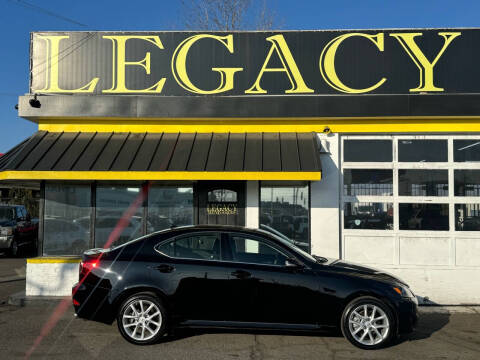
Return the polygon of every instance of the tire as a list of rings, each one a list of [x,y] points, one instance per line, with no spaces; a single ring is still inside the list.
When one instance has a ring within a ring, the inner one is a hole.
[[[156,343],[167,333],[167,313],[162,303],[159,298],[150,293],[138,293],[127,298],[119,308],[117,316],[117,325],[122,336],[128,341],[134,344],[141,345],[147,345]],[[142,313],[142,306],[144,314]]]
[[[357,298],[352,301],[345,307],[341,320],[341,330],[345,338],[355,346],[362,349],[371,350],[382,348],[389,344],[396,335],[396,328],[395,317],[392,311],[386,303],[374,297],[366,296]]]
[[[17,257],[19,253],[19,249],[17,241],[14,239],[13,239],[9,249],[9,255],[12,257]]]

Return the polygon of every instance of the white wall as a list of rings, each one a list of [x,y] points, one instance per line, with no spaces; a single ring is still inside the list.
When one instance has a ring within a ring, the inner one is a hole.
[[[406,231],[395,234],[381,234],[381,232],[363,231],[355,233],[346,230],[343,236],[344,260],[360,263],[387,271],[396,275],[408,283],[421,302],[426,296],[429,300],[424,303],[433,303],[445,305],[480,304],[480,249],[479,238],[471,235],[450,236],[447,232],[442,235],[432,233],[428,234],[412,234]]]
[[[72,287],[79,279],[79,262],[57,263],[46,262],[40,263],[31,263],[27,261],[26,276],[26,296],[71,296]]]
[[[339,226],[340,222],[339,213],[339,178],[340,174],[339,167],[339,138],[338,134],[318,134],[322,147],[320,156],[322,164],[322,177],[321,181],[311,182],[311,249],[313,254],[327,257],[340,258],[340,246],[339,241],[340,237]]]

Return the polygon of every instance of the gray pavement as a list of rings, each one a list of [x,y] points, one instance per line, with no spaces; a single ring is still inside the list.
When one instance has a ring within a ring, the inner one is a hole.
[[[73,315],[73,309],[69,305],[67,310],[53,329],[42,341],[32,354],[33,359],[147,359],[320,359],[480,359],[480,313],[422,312],[417,331],[389,348],[376,351],[364,351],[354,347],[341,337],[335,334],[274,333],[262,332],[237,332],[215,331],[205,332],[179,331],[176,337],[159,344],[141,347],[129,344],[119,335],[116,324],[108,325],[77,319]],[[42,327],[51,316],[59,302],[54,300],[50,303],[30,304],[24,307],[0,304],[0,359],[21,359],[39,336]],[[0,284],[0,291],[3,291],[4,284]]]

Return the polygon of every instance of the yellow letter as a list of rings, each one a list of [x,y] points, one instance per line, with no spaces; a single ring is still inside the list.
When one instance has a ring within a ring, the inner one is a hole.
[[[190,37],[181,42],[173,54],[171,66],[174,77],[178,84],[183,88],[188,91],[199,94],[215,94],[231,90],[234,86],[234,76],[235,72],[242,71],[244,68],[212,68],[212,70],[218,72],[220,75],[220,84],[215,90],[203,90],[197,87],[191,82],[186,69],[186,61],[187,55],[192,45],[200,39],[209,38],[216,40],[223,44],[232,55],[234,53],[233,44],[233,35],[222,36],[218,36],[206,34],[198,34]]]
[[[273,44],[272,45],[256,80],[252,87],[244,92],[248,94],[257,94],[266,93],[268,92],[261,88],[260,83],[262,77],[265,72],[285,72],[292,86],[290,90],[286,90],[285,93],[312,93],[315,91],[307,87],[302,77],[283,35],[274,35],[265,39]],[[266,68],[274,51],[275,50],[283,66],[280,68]]]
[[[462,34],[459,32],[441,32],[437,33],[444,38],[444,45],[431,64],[417,45],[414,39],[417,36],[422,36],[422,33],[401,33],[391,34],[389,35],[397,39],[418,68],[420,71],[420,85],[416,88],[410,89],[410,92],[442,91],[445,89],[441,88],[435,87],[433,77],[433,69],[436,64],[448,46],[453,40],[455,38]]]
[[[126,86],[125,70],[127,66],[140,66],[144,68],[147,74],[150,74],[150,52],[147,52],[145,58],[140,61],[126,61],[126,42],[130,39],[138,39],[147,41],[163,50],[163,46],[159,37],[159,36],[117,35],[114,36],[103,36],[103,38],[111,40],[113,45],[112,87],[110,89],[101,91],[104,93],[161,93],[163,87],[166,80],[165,78],[160,79],[156,84],[146,89],[128,89]]]
[[[335,38],[328,43],[322,52],[319,61],[320,71],[323,78],[331,87],[341,92],[356,94],[369,92],[374,90],[381,86],[387,79],[383,78],[374,85],[363,89],[357,89],[351,88],[344,84],[339,78],[336,72],[335,65],[335,57],[339,46],[346,38],[357,36],[366,38],[375,44],[378,49],[382,52],[384,51],[384,33],[379,33],[375,35],[370,35],[362,33],[349,33],[347,34],[341,35]]]
[[[45,86],[43,89],[35,90],[35,92],[50,93],[92,93],[94,90],[100,78],[95,78],[86,85],[77,89],[67,90],[60,88],[58,83],[59,71],[58,65],[59,63],[59,44],[62,39],[68,39],[70,36],[57,36],[55,35],[45,36],[35,35],[46,41],[46,57]]]

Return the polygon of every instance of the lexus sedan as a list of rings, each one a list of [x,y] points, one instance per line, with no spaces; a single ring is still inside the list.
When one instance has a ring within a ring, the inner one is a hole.
[[[417,320],[417,301],[407,284],[392,276],[370,268],[308,254],[284,239],[266,231],[226,226],[189,226],[157,232],[110,249],[93,249],[85,252],[80,266],[80,281],[72,288],[74,309],[78,317],[111,323],[116,319],[120,333],[129,342],[143,345],[157,342],[176,327],[213,327],[249,329],[332,330],[339,329],[352,344],[363,349],[376,349],[384,346],[399,334],[412,332]]]

